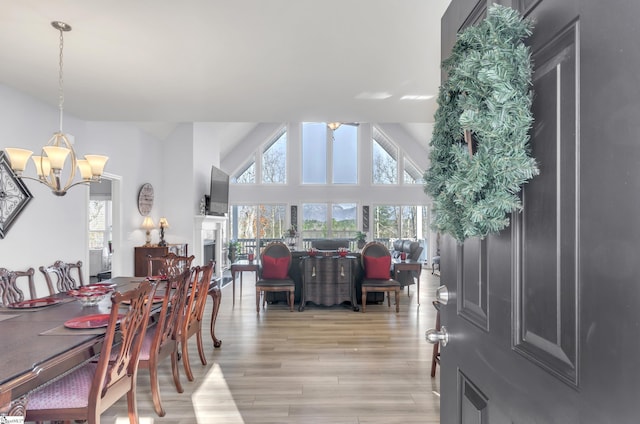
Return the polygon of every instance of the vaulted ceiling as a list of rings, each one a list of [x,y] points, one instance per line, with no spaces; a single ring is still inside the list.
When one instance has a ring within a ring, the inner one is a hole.
[[[440,73],[440,19],[450,0],[135,0],[0,0],[0,81],[53,105],[58,103],[58,32],[49,25],[52,20],[64,21],[74,27],[64,38],[64,69],[65,111],[87,121],[134,121],[148,131],[163,136],[180,122],[208,122],[235,123],[324,121],[361,122],[389,122],[406,124],[408,130],[418,136],[424,124],[432,122]],[[251,124],[241,124],[228,132],[244,132]]]

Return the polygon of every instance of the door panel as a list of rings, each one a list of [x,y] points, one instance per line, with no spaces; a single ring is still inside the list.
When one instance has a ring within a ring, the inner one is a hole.
[[[577,385],[578,331],[576,314],[578,310],[577,229],[579,222],[577,203],[579,164],[579,146],[576,134],[577,76],[579,72],[576,59],[576,41],[578,34],[577,21],[532,54],[536,68],[534,77],[535,95],[532,109],[535,119],[531,139],[532,153],[540,165],[541,174],[523,187],[523,212],[517,217],[520,243],[514,242],[516,263],[522,267],[516,269],[514,340],[515,350],[572,385]]]
[[[640,218],[640,47],[638,33],[639,0],[499,0],[516,7],[535,20],[535,30],[529,41],[534,57],[534,124],[531,132],[533,156],[540,162],[541,175],[523,187],[523,212],[514,216],[509,230],[487,237],[485,246],[472,239],[461,246],[447,236],[441,240],[441,282],[448,287],[451,301],[441,308],[441,322],[449,333],[449,342],[441,351],[441,420],[442,424],[477,423],[625,424],[639,422],[640,376],[640,339],[638,330],[640,321]],[[477,0],[453,0],[442,21],[442,57],[448,57],[457,30],[477,17]],[[485,327],[469,317],[480,309],[487,315]],[[487,302],[483,305],[480,287],[486,287]]]
[[[488,330],[488,301],[487,258],[486,239],[482,240],[475,238],[466,241],[460,248],[459,253],[462,259],[461,263],[462,268],[458,273],[458,291],[460,299],[458,313],[460,317],[465,319],[483,329]]]

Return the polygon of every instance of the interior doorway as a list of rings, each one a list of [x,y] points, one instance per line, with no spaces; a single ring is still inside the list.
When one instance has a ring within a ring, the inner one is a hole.
[[[122,275],[122,256],[120,251],[122,235],[121,226],[122,207],[121,202],[121,177],[117,175],[104,173],[99,183],[91,183],[87,199],[87,243],[88,249],[85,262],[87,266],[88,281],[97,281],[99,277],[104,279],[110,276]]]

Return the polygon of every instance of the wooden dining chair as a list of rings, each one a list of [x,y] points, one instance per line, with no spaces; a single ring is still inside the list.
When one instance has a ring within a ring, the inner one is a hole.
[[[158,375],[158,367],[161,361],[169,355],[171,359],[171,364],[174,383],[178,393],[183,393],[179,375],[178,356],[179,333],[188,296],[188,292],[191,281],[192,270],[188,269],[179,274],[170,278],[160,285],[158,291],[163,287],[163,302],[156,323],[147,329],[142,346],[139,358],[139,369],[149,369],[150,377],[152,398],[155,411],[159,417],[165,416],[165,411],[162,405]]]
[[[138,424],[136,397],[136,384],[138,365],[138,358],[144,337],[135,337],[144,331],[148,323],[152,303],[150,299],[155,289],[155,284],[145,280],[138,287],[124,293],[114,292],[111,297],[111,310],[102,348],[97,362],[90,362],[30,393],[27,405],[26,421],[60,421],[85,420],[90,424],[100,424],[100,414],[125,395],[127,395],[129,423]],[[114,343],[117,329],[119,334],[118,342]]]
[[[261,255],[261,262],[255,287],[256,289],[256,309],[259,314],[260,310],[260,302],[262,297],[263,308],[266,302],[266,292],[288,292],[287,301],[290,307],[290,311],[293,312],[295,295],[295,282],[290,278],[289,273],[292,255],[287,245],[281,242],[272,242],[267,245]]]
[[[196,339],[199,356],[202,364],[206,365],[207,363],[203,345],[202,328],[202,324],[207,297],[215,263],[211,260],[208,265],[201,267],[196,267],[192,277],[192,282],[188,299],[180,332],[180,339],[182,358],[184,364],[185,372],[189,381],[193,381],[194,377],[191,369],[188,352],[188,339],[195,335]]]
[[[364,277],[361,284],[362,294],[362,313],[366,311],[367,292],[383,292],[387,293],[388,306],[390,307],[390,297],[391,291],[395,293],[396,312],[399,312],[399,295],[401,288],[400,283],[390,277],[391,255],[386,246],[378,242],[372,241],[365,245],[361,253],[361,261],[364,272]]]
[[[192,261],[194,260],[195,256],[179,256],[171,252],[163,256],[157,257],[147,256],[147,276],[151,277],[155,275],[161,275],[171,277],[179,276],[181,273],[190,269]]]
[[[50,266],[40,266],[39,269],[44,275],[49,291],[50,295],[60,292],[66,292],[84,285],[82,270],[82,261],[78,261],[77,263],[66,263],[63,261],[59,260]],[[74,279],[73,273],[76,275]]]
[[[25,300],[24,292],[19,286],[18,279],[27,280],[26,284],[29,290],[31,300],[36,298],[36,291],[34,281],[34,269],[30,268],[26,271],[12,271],[5,268],[0,268],[0,306],[5,306],[12,303],[21,302]]]
[[[436,374],[436,368],[440,363],[440,354],[439,349],[440,343],[434,343],[433,345],[431,365],[431,371],[430,375],[433,379]],[[431,302],[436,310],[435,331],[441,331],[440,310],[442,305],[438,300]]]

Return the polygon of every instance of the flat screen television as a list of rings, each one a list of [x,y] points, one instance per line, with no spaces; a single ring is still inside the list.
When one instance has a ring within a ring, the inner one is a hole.
[[[207,209],[207,215],[223,216],[228,213],[229,201],[229,175],[220,169],[212,165],[211,172],[211,177],[209,199]]]

